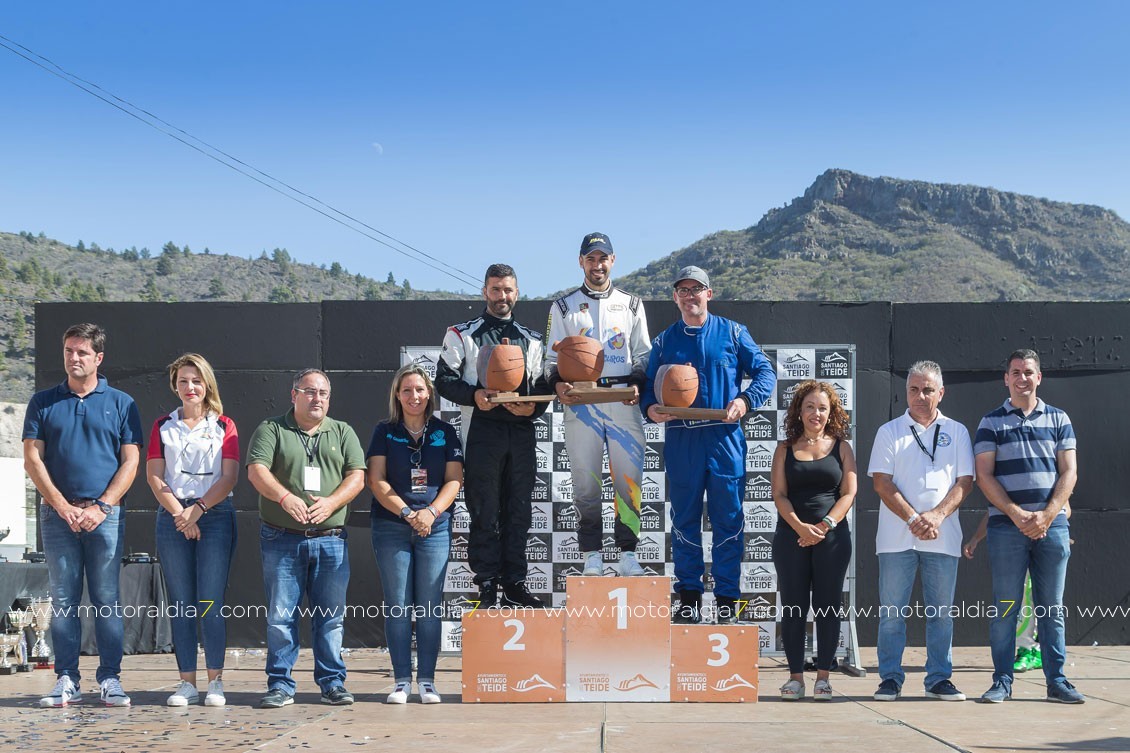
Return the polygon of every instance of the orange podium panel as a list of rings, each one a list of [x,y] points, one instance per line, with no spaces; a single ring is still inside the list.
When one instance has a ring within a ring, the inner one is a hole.
[[[462,617],[462,698],[464,703],[480,702],[485,703],[559,702],[565,701],[564,633],[565,617],[560,610],[516,609],[475,610]]]
[[[638,577],[570,577],[566,579],[567,600],[566,663],[566,701],[637,702],[665,702],[670,700],[670,601],[671,581],[669,577],[642,576]]]
[[[758,689],[758,627],[754,625],[672,625],[671,630],[671,652],[672,660],[670,669],[671,701],[680,702],[756,702]]]

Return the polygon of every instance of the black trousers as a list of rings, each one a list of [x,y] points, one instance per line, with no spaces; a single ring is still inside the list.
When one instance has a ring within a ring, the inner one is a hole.
[[[797,533],[786,524],[779,523],[773,542],[773,560],[775,564],[782,611],[780,626],[782,642],[791,674],[803,673],[806,623],[810,603],[815,616],[817,648],[817,669],[830,669],[838,647],[841,623],[840,610],[843,603],[843,585],[852,552],[850,531],[846,522],[842,522],[829,532],[821,543],[808,547],[800,547]]]
[[[468,552],[469,565],[475,573],[474,582],[478,584],[491,580],[507,585],[524,581],[527,573],[526,547],[531,520],[531,498],[536,475],[535,430],[532,421],[512,422],[486,420],[477,417],[471,425],[466,437],[464,487],[467,506],[471,521]]]

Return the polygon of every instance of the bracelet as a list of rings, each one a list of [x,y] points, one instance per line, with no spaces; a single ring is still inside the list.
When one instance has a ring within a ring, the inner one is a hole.
[[[837,526],[837,522],[830,515],[822,518],[822,522],[829,526],[829,530],[833,529]]]
[[[195,498],[193,501],[196,506],[200,507],[204,515],[209,509],[205,504],[202,498]]]
[[[289,496],[291,496],[289,492],[287,492],[278,500],[278,504],[281,505],[284,500]]]
[[[913,515],[906,520],[906,524],[909,528],[920,516],[916,511]]]
[[[426,508],[432,514],[435,519],[438,519],[439,514],[433,505],[429,504]]]

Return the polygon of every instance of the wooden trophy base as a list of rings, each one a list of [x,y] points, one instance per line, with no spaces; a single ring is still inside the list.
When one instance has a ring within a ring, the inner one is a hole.
[[[551,402],[557,398],[553,395],[521,395],[515,392],[500,392],[488,398],[488,402],[493,404],[514,403],[520,402],[547,403]]]
[[[712,409],[688,407],[679,407],[656,405],[656,410],[679,419],[702,420],[715,420],[724,421],[728,412],[724,409]]]
[[[633,399],[636,395],[635,389],[631,387],[599,387],[596,382],[591,381],[573,382],[573,387],[564,394],[579,398],[578,404],[589,404],[610,403]]]

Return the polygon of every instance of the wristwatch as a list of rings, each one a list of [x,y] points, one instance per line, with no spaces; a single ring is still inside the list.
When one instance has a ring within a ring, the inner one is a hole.
[[[93,504],[97,506],[104,514],[108,516],[112,513],[112,507],[100,499],[93,500]]]
[[[400,518],[403,519],[407,518],[408,516],[412,514],[412,510],[409,506],[404,506],[400,511]]]

